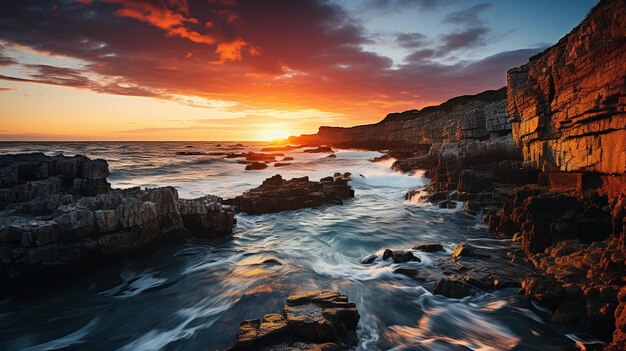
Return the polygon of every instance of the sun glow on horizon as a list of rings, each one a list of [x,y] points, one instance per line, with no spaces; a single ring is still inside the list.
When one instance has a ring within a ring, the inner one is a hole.
[[[283,129],[272,129],[268,130],[260,131],[259,135],[260,141],[269,141],[277,143],[280,143],[288,138],[290,136],[295,134],[291,133]]]

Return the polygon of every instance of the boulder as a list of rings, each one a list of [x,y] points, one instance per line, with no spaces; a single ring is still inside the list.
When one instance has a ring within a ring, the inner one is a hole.
[[[417,257],[410,251],[399,250],[395,250],[386,249],[383,254],[383,260],[392,259],[394,263],[400,263],[414,261],[421,262],[421,260]]]
[[[471,287],[461,282],[453,280],[445,279],[440,279],[435,286],[433,292],[435,294],[439,294],[450,298],[454,298],[458,299],[471,295]]]
[[[420,244],[413,247],[413,250],[415,250],[427,252],[433,252],[444,251],[444,247],[440,244],[432,243],[428,243],[426,244]]]

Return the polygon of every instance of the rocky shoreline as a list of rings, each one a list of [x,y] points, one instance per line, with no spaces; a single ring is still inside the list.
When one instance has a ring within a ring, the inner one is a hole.
[[[84,270],[110,258],[130,255],[155,250],[165,243],[182,241],[191,235],[201,237],[217,237],[231,235],[235,222],[234,212],[231,207],[222,205],[220,198],[211,195],[191,200],[179,199],[176,189],[172,187],[163,187],[143,190],[138,188],[112,189],[106,179],[109,173],[107,162],[103,160],[91,160],[84,156],[59,156],[49,157],[39,153],[0,156],[0,280],[7,282],[7,288],[15,282],[57,278],[77,270]]]
[[[582,22],[554,46],[531,58],[528,64],[509,70],[507,88],[454,98],[438,106],[387,115],[380,123],[348,128],[320,127],[319,133],[290,138],[290,143],[379,150],[395,160],[393,168],[404,173],[423,169],[431,181],[426,187],[407,193],[407,200],[432,202],[444,208],[453,207],[460,201],[466,213],[483,216],[492,232],[519,242],[523,256],[534,271],[523,279],[522,290],[526,296],[552,309],[552,321],[592,331],[605,340],[613,340],[605,349],[618,350],[626,348],[626,199],[626,77],[626,6],[623,2],[602,0]],[[446,290],[452,285],[446,281],[439,290]]]

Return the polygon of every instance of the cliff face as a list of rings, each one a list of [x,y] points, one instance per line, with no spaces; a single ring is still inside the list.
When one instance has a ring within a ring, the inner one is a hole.
[[[601,1],[584,21],[555,45],[533,58],[526,65],[508,71],[508,112],[511,118],[514,139],[521,149],[525,160],[530,161],[533,166],[544,171],[585,171],[609,174],[620,174],[626,171],[626,23],[626,1]]]
[[[504,88],[496,91],[487,91],[477,95],[457,97],[437,106],[422,109],[390,114],[379,123],[346,128],[332,127],[320,127],[318,134],[291,138],[292,142],[307,143],[328,144],[338,146],[376,148],[411,147],[429,146],[433,144],[449,143],[464,140],[483,140],[509,134],[511,129],[506,110],[506,92]]]

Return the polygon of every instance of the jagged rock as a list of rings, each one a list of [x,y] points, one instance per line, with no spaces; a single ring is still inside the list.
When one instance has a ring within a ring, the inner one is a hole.
[[[0,213],[0,280],[27,280],[51,277],[86,268],[103,259],[148,251],[164,243],[184,240],[190,231],[200,235],[227,235],[231,233],[234,222],[234,212],[227,206],[222,206],[217,198],[209,196],[194,200],[179,200],[177,191],[172,186],[142,190],[138,188],[119,190],[110,190],[105,178],[108,173],[106,160],[90,160],[83,156],[67,157],[63,156],[47,157],[42,154],[0,156],[0,167],[6,176],[3,190],[26,187],[37,190],[31,194],[5,198],[5,210]]]
[[[224,236],[232,234],[233,228],[235,224],[234,211],[230,206],[223,206],[221,198],[212,195],[209,195],[195,199],[179,199],[180,212],[186,228],[194,235],[200,237],[207,237]]]
[[[433,252],[444,251],[444,247],[440,244],[432,243],[426,243],[428,244],[423,244],[417,245],[412,249],[426,252]]]
[[[575,28],[555,45],[535,56],[525,65],[509,70],[508,75],[508,112],[512,122],[514,140],[521,148],[525,160],[536,168],[546,171],[573,171],[596,172],[608,174],[622,174],[626,169],[626,149],[623,144],[626,139],[626,117],[624,99],[626,95],[626,41],[626,29],[623,19],[626,15],[626,6],[623,1],[604,1],[599,2],[581,24]]]
[[[421,260],[417,257],[410,251],[399,250],[395,250],[386,249],[383,254],[383,260],[392,259],[394,263],[400,263],[414,261],[421,262]]]
[[[224,203],[235,206],[237,209],[250,214],[258,214],[269,213],[306,208],[315,208],[323,205],[336,204],[342,204],[344,200],[354,196],[354,192],[346,180],[340,179],[317,182],[309,181],[308,177],[296,178],[289,180],[284,180],[279,174],[265,180],[262,185],[254,189],[244,192],[242,195],[232,199],[226,199]]]
[[[269,166],[265,163],[259,162],[252,162],[245,167],[245,170],[261,170],[266,168]]]
[[[316,290],[288,297],[281,314],[275,313],[266,314],[262,319],[246,320],[242,322],[237,335],[237,343],[230,349],[234,351],[241,350],[337,350],[357,344],[356,329],[360,318],[355,304],[348,301],[348,297],[332,290]]]
[[[437,282],[434,288],[433,293],[443,295],[450,298],[462,298],[471,295],[471,287],[470,287],[463,283],[458,281],[446,279],[442,279]]]
[[[484,253],[479,249],[473,246],[466,244],[462,244],[457,246],[453,252],[451,256],[454,260],[460,257],[467,257],[486,258],[490,258],[490,255]]]

